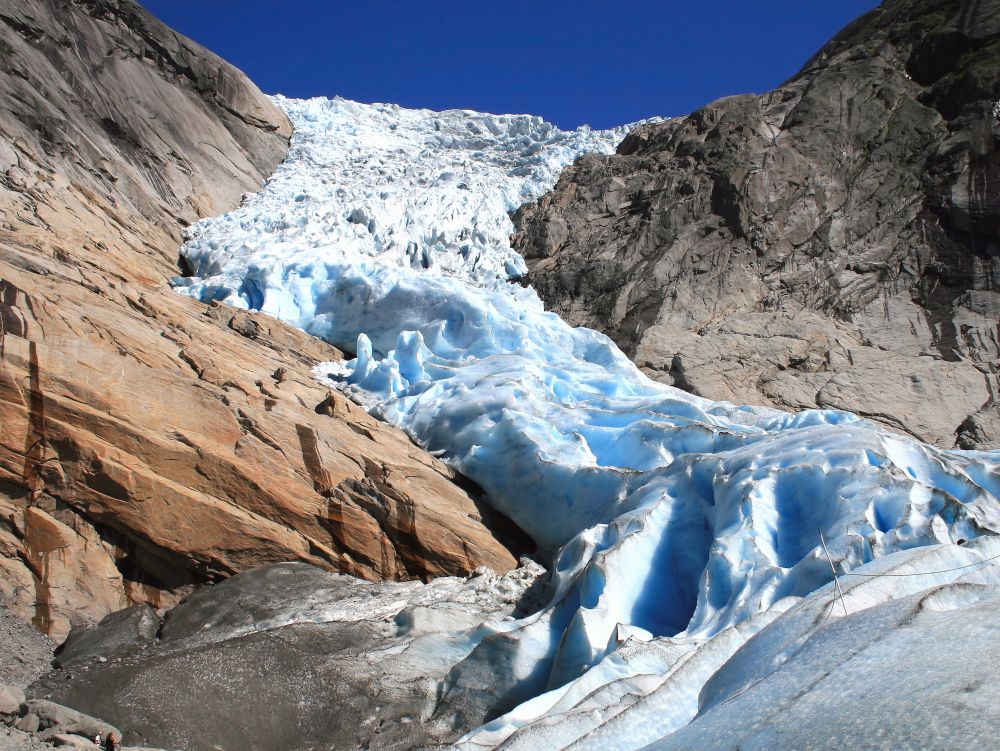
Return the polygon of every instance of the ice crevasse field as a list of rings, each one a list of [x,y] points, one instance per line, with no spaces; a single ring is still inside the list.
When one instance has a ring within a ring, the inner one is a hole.
[[[849,413],[817,410],[795,414],[709,401],[649,380],[603,334],[570,326],[544,308],[534,291],[515,282],[527,269],[510,244],[510,211],[552,189],[562,169],[583,153],[612,153],[628,129],[562,131],[536,117],[491,115],[459,110],[440,112],[322,99],[304,101],[275,97],[295,127],[289,155],[265,186],[234,212],[195,224],[183,249],[193,276],[174,280],[182,294],[263,311],[356,354],[354,361],[320,366],[315,376],[335,385],[481,485],[491,503],[532,536],[553,572],[555,592],[549,606],[523,620],[486,624],[470,636],[449,677],[449,690],[487,690],[507,712],[459,741],[464,748],[639,748],[672,735],[718,704],[739,713],[741,697],[821,634],[830,635],[846,611],[876,608],[881,629],[894,622],[886,607],[934,587],[993,581],[994,567],[982,562],[1000,552],[1000,453],[943,450],[888,431]],[[831,561],[845,583],[843,599],[833,598]],[[919,576],[845,576],[909,572],[941,572]]]

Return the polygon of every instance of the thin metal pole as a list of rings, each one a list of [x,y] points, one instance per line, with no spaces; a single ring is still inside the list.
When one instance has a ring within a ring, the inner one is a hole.
[[[828,559],[835,582],[836,590],[841,600],[844,611],[846,616],[849,615],[843,593],[835,567],[824,537],[822,530],[818,527],[817,529],[824,550]]]

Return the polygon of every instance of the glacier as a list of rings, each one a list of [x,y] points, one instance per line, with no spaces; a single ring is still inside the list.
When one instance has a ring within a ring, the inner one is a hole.
[[[845,412],[812,410],[796,414],[709,401],[648,379],[603,334],[570,326],[545,309],[532,289],[519,283],[527,268],[510,243],[512,210],[551,189],[562,170],[583,153],[611,153],[629,128],[564,132],[533,116],[496,116],[461,110],[438,112],[324,99],[275,99],[295,126],[289,156],[259,193],[247,196],[239,209],[191,227],[182,252],[193,275],[173,280],[178,293],[262,311],[355,353],[354,361],[319,366],[315,377],[337,387],[481,485],[491,503],[529,533],[552,572],[554,593],[548,605],[526,619],[485,623],[474,631],[475,647],[451,668],[442,695],[476,695],[494,719],[461,739],[460,748],[639,748],[684,730],[695,733],[701,711],[761,666],[731,667],[757,640],[806,641],[862,610],[875,612],[933,586],[952,587],[958,575],[990,580],[1000,522],[1000,452],[967,452],[931,447]],[[912,562],[935,563],[924,571],[967,565],[955,575],[889,577]],[[842,602],[832,595],[833,569],[846,582]],[[772,647],[775,666],[794,654]],[[875,614],[872,629],[893,620]]]

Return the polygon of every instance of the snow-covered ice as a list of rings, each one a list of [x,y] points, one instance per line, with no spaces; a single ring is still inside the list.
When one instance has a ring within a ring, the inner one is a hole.
[[[1000,453],[945,451],[890,432],[848,413],[814,410],[795,414],[711,402],[648,380],[605,336],[571,327],[544,309],[533,290],[508,281],[525,274],[524,261],[510,248],[510,210],[550,189],[562,168],[583,152],[611,152],[627,130],[562,132],[536,118],[406,109],[333,100],[278,100],[296,127],[289,156],[264,188],[231,214],[196,224],[183,251],[196,275],[176,281],[178,290],[195,298],[260,309],[357,354],[346,370],[333,365],[318,372],[483,486],[493,504],[529,533],[552,562],[556,593],[549,607],[521,621],[491,623],[477,631],[478,646],[452,669],[446,690],[492,693],[505,715],[466,738],[466,747],[559,747],[612,733],[624,722],[646,722],[659,739],[695,718],[703,686],[747,639],[832,578],[821,535],[839,572],[874,565],[896,551],[934,545],[972,555],[954,544],[1000,530]],[[484,682],[482,673],[502,664],[506,669]],[[656,723],[641,711],[656,705]]]

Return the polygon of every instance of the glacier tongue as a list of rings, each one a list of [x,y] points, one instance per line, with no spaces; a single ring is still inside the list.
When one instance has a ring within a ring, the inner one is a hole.
[[[701,686],[741,643],[784,609],[832,579],[821,534],[839,571],[848,571],[899,550],[964,540],[1000,530],[1000,453],[944,451],[892,433],[846,412],[808,411],[796,415],[708,401],[648,380],[603,334],[571,327],[544,309],[533,291],[508,281],[525,273],[524,261],[510,248],[508,211],[551,188],[560,170],[582,152],[610,152],[626,130],[562,132],[534,117],[406,109],[333,100],[277,100],[296,127],[288,158],[264,189],[231,214],[196,225],[183,251],[196,276],[177,280],[178,290],[193,297],[258,308],[358,354],[347,372],[332,365],[317,376],[330,379],[480,484],[494,505],[516,521],[552,560],[556,593],[549,607],[524,620],[482,627],[477,648],[450,671],[447,691],[479,696],[479,709],[494,715],[528,702],[467,740],[470,748],[494,745],[548,713],[577,712],[587,691],[637,698],[665,679],[678,698],[664,734],[693,718]],[[609,721],[614,701],[593,698],[587,707],[595,727]],[[643,659],[629,658],[638,643],[650,645]]]

